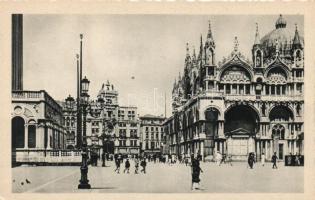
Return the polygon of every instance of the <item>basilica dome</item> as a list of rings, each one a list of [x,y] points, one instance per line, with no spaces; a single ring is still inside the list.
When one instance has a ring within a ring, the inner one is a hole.
[[[290,30],[286,28],[287,23],[283,16],[281,15],[280,15],[275,24],[276,29],[273,30],[264,36],[260,41],[261,46],[264,51],[265,55],[267,56],[271,53],[270,50],[274,50],[277,44],[279,45],[279,51],[286,50],[291,50],[295,34],[295,30]],[[301,36],[299,36],[300,41],[302,44],[303,47],[304,45],[304,38]]]

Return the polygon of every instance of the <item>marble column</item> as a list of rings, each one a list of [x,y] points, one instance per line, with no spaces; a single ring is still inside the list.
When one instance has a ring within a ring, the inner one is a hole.
[[[28,124],[25,124],[24,129],[25,134],[24,143],[24,148],[27,149],[28,149]]]
[[[40,149],[44,149],[44,136],[45,130],[44,126],[38,126],[36,132],[36,148]]]

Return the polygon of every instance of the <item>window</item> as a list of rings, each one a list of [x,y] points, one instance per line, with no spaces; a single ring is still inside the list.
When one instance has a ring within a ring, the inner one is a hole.
[[[159,136],[158,138],[158,133],[156,133],[156,137],[155,137],[158,141]]]
[[[285,128],[280,124],[276,124],[278,125],[274,125],[272,129],[272,134],[273,138],[283,140],[285,139]]]
[[[151,142],[151,149],[155,149],[155,142]]]
[[[35,148],[36,146],[36,129],[35,125],[29,125],[28,128],[28,147],[31,148]]]
[[[149,131],[149,127],[145,127],[146,131]]]
[[[151,132],[153,132],[154,131],[154,127],[151,127]]]

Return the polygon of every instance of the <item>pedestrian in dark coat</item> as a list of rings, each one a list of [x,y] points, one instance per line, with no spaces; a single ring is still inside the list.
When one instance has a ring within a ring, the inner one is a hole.
[[[125,163],[125,165],[124,174],[127,170],[127,174],[128,172],[129,174],[130,164],[128,157]]]
[[[141,173],[142,171],[145,175],[146,171],[146,162],[145,157],[141,162],[141,164],[140,164],[142,167]]]
[[[119,159],[116,159],[115,162],[116,166],[115,173],[116,171],[119,175],[120,171],[120,165],[121,163]]]
[[[272,159],[273,167],[272,165],[273,170],[275,167],[277,170],[277,160],[278,158],[275,151],[273,157],[272,155]]]
[[[201,188],[200,187],[200,172],[203,172],[201,168],[200,167],[200,163],[198,159],[194,159],[193,158],[191,167],[192,175],[192,183],[191,188],[192,190],[197,189]],[[197,187],[195,186],[196,184],[197,186]]]

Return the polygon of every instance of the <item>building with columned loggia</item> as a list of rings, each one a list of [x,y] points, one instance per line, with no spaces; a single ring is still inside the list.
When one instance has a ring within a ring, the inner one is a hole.
[[[236,36],[233,47],[228,57],[216,62],[216,44],[221,41],[216,41],[210,26],[204,44],[201,36],[199,53],[190,53],[188,43],[183,76],[179,75],[173,86],[172,95],[172,103],[173,115],[164,122],[166,148],[170,153],[179,154],[200,154],[206,159],[211,159],[218,151],[231,156],[233,160],[245,160],[250,152],[254,152],[259,160],[263,152],[269,161],[275,151],[279,159],[283,160],[285,155],[294,154],[304,154],[304,40],[297,25],[293,30],[287,28],[287,22],[281,14],[275,21],[275,28],[267,34],[260,38],[258,23],[256,27],[256,32],[251,51],[252,58],[248,59],[239,51],[239,44]]]

